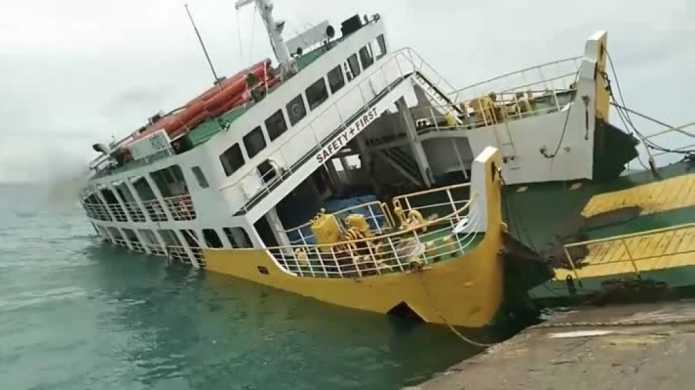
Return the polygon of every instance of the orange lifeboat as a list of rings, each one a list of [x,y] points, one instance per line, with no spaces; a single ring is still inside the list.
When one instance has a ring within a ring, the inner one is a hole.
[[[242,105],[250,101],[251,97],[246,84],[246,77],[252,73],[259,80],[260,86],[268,88],[277,84],[280,80],[271,73],[271,62],[268,58],[249,68],[223,80],[218,84],[210,88],[186,104],[184,109],[175,114],[168,115],[156,121],[132,138],[131,143],[146,137],[163,128],[172,140],[182,137],[198,125],[208,119],[216,117],[234,108]]]

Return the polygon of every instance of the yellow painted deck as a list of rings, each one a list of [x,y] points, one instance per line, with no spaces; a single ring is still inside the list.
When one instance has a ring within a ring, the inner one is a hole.
[[[668,211],[695,205],[695,174],[689,174],[637,186],[624,190],[606,193],[593,196],[584,208],[581,214],[586,218],[627,207],[640,207],[640,215],[645,215]]]
[[[695,223],[600,240],[595,240],[583,243],[570,244],[566,248],[575,265],[576,273],[570,269],[555,269],[555,280],[564,280],[568,276],[583,278],[592,278],[654,271],[680,267],[695,266]],[[585,247],[588,251],[586,257],[582,258],[575,253]]]

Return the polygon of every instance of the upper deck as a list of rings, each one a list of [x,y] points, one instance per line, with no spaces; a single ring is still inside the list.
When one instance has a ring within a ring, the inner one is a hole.
[[[269,86],[264,86],[259,99],[251,99],[247,102],[224,112],[217,116],[212,116],[193,126],[178,140],[170,140],[170,145],[162,146],[145,157],[119,162],[114,161],[113,154],[109,155],[103,154],[91,161],[89,166],[94,172],[91,179],[96,179],[115,175],[152,164],[195,149],[209,140],[222,131],[234,131],[236,121],[243,117],[257,105],[269,105],[265,101],[274,99],[277,91],[290,89],[295,86],[287,86],[292,79],[302,75],[305,70],[320,58],[331,51],[340,51],[345,49],[344,41],[358,30],[344,34],[336,39],[312,45],[307,53],[298,53],[292,58],[297,72],[284,77],[278,77],[277,82]],[[365,19],[364,24],[359,29],[374,29],[380,32],[381,39],[368,46],[367,56],[373,60],[386,54],[386,42],[383,36],[383,25],[379,17],[375,15],[374,19]],[[108,146],[112,152],[131,148],[133,143],[146,126],[111,144]],[[183,106],[165,115],[163,119],[176,114],[187,106]],[[363,56],[355,66],[366,68]],[[240,71],[236,76],[249,72],[251,68]],[[199,96],[205,96],[213,87]],[[254,91],[248,90],[244,93],[250,94]]]

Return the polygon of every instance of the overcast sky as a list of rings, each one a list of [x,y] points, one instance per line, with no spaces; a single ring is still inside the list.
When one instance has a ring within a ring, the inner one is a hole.
[[[90,158],[95,157],[90,144],[123,136],[142,125],[150,114],[179,106],[211,84],[211,77],[185,14],[182,0],[0,0],[0,182],[42,180],[80,175]],[[462,86],[494,75],[562,57],[581,55],[585,39],[599,28],[609,31],[609,49],[616,62],[628,104],[678,125],[695,119],[695,3],[691,0],[588,0],[576,2],[552,0],[464,1],[460,0],[400,1],[352,0],[276,0],[276,15],[287,20],[286,38],[327,18],[333,25],[356,13],[380,13],[385,20],[392,48],[413,47],[455,86]],[[235,13],[232,0],[187,0],[219,73],[229,74],[271,53],[258,16],[253,15],[253,6]]]

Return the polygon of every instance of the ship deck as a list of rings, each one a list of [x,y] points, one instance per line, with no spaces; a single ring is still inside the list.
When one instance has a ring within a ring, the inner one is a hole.
[[[695,378],[691,363],[695,358],[695,306],[693,301],[673,302],[604,307],[582,307],[572,311],[555,313],[547,322],[530,328],[474,357],[456,364],[429,381],[414,388],[420,389],[611,389],[616,390],[641,388],[668,389],[680,389],[691,388]]]

